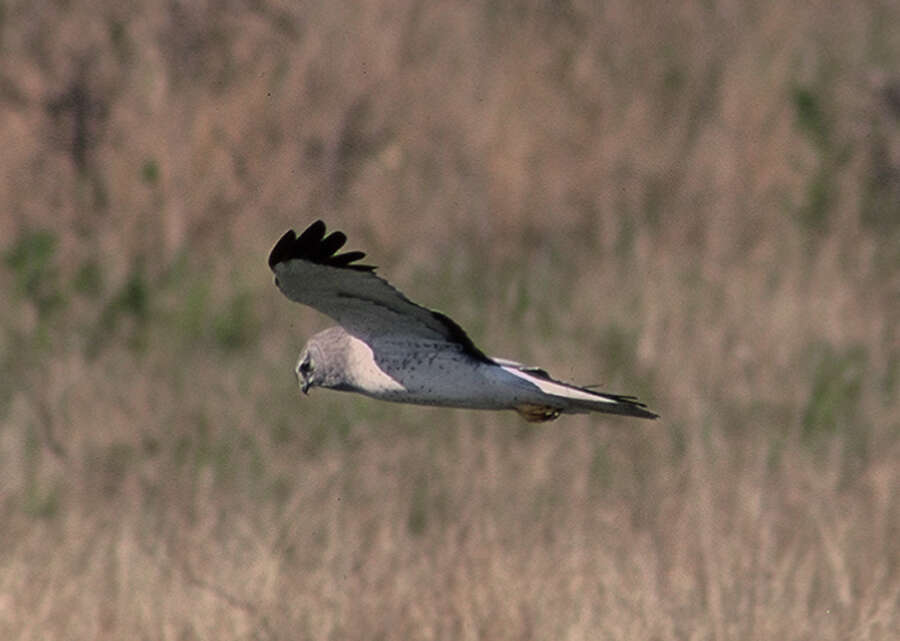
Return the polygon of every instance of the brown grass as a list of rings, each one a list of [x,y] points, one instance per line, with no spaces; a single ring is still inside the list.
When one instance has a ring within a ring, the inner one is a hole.
[[[438,3],[146,2],[137,6],[75,0],[57,5],[14,3],[0,6],[0,254],[0,366],[0,636],[4,639],[798,639],[893,640],[900,625],[900,153],[898,9],[877,0],[823,7],[801,3]],[[657,423],[575,416],[534,428],[506,415],[397,406],[325,391],[301,399],[289,370],[304,339],[329,321],[285,301],[272,285],[264,257],[279,233],[320,217],[342,230],[410,297],[451,313],[489,353],[540,363],[562,377],[639,395],[664,417]]]

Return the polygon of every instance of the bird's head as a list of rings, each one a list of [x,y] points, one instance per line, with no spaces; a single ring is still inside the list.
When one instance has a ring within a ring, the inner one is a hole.
[[[317,365],[322,361],[321,350],[310,342],[304,348],[300,354],[295,370],[299,386],[304,394],[308,394],[309,389],[320,384],[320,380],[318,376]]]
[[[313,387],[321,387],[331,389],[344,390],[351,389],[346,380],[345,332],[339,328],[333,328],[319,333],[310,338],[299,355],[295,370],[300,389],[306,394]]]

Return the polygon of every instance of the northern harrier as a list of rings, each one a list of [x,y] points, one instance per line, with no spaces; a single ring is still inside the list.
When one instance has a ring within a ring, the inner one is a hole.
[[[336,320],[339,325],[313,335],[302,350],[295,371],[303,393],[316,386],[332,389],[356,392],[378,399],[398,402],[461,408],[497,410],[514,409],[528,421],[548,421],[564,413],[604,412],[652,419],[658,417],[634,397],[603,393],[554,379],[543,369],[485,355],[458,324],[443,314],[415,304],[374,272],[375,267],[358,263],[366,254],[358,251],[337,253],[347,240],[339,230],[326,236],[326,225],[317,220],[298,237],[292,229],[284,234],[271,251],[267,262],[275,275],[275,283],[289,299],[314,308]]]

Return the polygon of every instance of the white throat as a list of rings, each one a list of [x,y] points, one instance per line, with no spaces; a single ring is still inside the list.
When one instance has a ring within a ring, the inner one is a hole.
[[[377,366],[372,348],[363,341],[351,335],[348,335],[349,343],[347,350],[347,367],[349,376],[352,380],[352,384],[370,394],[376,394],[391,391],[405,391],[405,387]]]

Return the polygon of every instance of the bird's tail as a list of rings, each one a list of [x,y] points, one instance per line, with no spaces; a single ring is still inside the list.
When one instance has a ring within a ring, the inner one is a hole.
[[[580,411],[589,412],[593,411],[630,416],[648,419],[657,419],[658,415],[647,409],[646,405],[632,396],[593,392],[592,390],[573,386],[576,390],[596,395],[598,400],[569,399],[570,406],[566,410],[575,413]]]
[[[659,416],[651,411],[635,397],[601,392],[585,387],[581,387],[554,379],[545,371],[539,368],[525,367],[514,362],[498,362],[506,370],[536,386],[547,396],[546,402],[529,403],[520,405],[516,409],[528,421],[542,421],[556,419],[561,413],[579,413],[598,412],[630,416],[648,419],[655,419]]]

